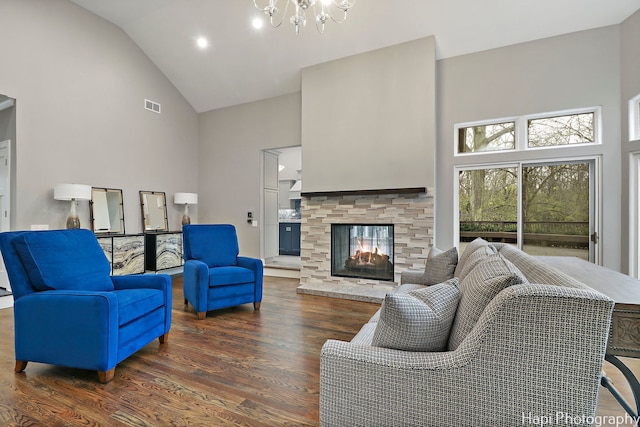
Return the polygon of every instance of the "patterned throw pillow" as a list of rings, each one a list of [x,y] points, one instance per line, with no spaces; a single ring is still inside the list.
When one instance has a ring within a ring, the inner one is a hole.
[[[492,245],[489,245],[478,248],[465,260],[464,265],[463,265],[458,269],[457,277],[461,283],[466,277],[479,263],[483,261],[490,256],[496,253],[494,248]]]
[[[430,249],[425,266],[422,283],[429,286],[442,283],[453,278],[454,272],[458,262],[458,255],[457,248],[454,247],[446,251],[442,251],[434,246]]]
[[[515,265],[499,254],[492,254],[482,261],[470,272],[460,284],[461,298],[450,336],[448,346],[449,350],[455,350],[474,327],[487,305],[499,292],[508,287],[517,284],[525,284],[529,282]]]
[[[480,248],[488,246],[489,242],[483,239],[478,237],[467,245],[465,249],[461,254],[459,259],[458,264],[454,272],[454,277],[459,277],[461,269],[463,268],[466,263],[466,261],[471,254]]]
[[[446,347],[450,330],[456,311],[460,295],[457,278],[449,281],[406,293],[387,294],[380,311],[380,316],[373,336],[372,345],[382,347],[408,351],[443,351]]]

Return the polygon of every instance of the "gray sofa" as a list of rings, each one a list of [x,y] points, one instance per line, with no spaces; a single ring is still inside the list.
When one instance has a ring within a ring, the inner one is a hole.
[[[380,309],[350,342],[328,340],[321,349],[320,384],[320,425],[325,426],[505,426],[536,424],[548,419],[555,422],[558,416],[564,417],[558,423],[569,420],[571,425],[590,425],[589,418],[595,415],[602,364],[605,352],[614,301],[510,245],[493,244],[477,239],[462,254],[454,272],[460,297],[446,348],[441,351],[408,351],[372,345],[381,315]],[[512,280],[487,298],[487,305],[477,299],[484,286],[493,286],[492,267],[479,274],[488,257],[509,267]],[[398,293],[424,288],[419,284],[425,272],[404,272]],[[479,312],[470,316],[473,322],[464,327],[466,317],[475,310]],[[485,281],[471,285],[478,277]]]

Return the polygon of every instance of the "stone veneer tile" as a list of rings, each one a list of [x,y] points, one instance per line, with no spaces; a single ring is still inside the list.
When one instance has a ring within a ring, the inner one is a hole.
[[[423,266],[428,254],[428,248],[432,245],[434,221],[433,211],[434,201],[432,189],[428,189],[428,193],[337,196],[307,197],[302,198],[300,292],[332,296],[337,293],[343,298],[348,298],[349,293],[362,299],[362,294],[371,293],[379,297],[380,293],[396,286],[399,280],[401,270]],[[331,276],[331,243],[330,232],[332,223],[368,223],[373,224],[394,223],[394,262],[395,282],[390,282],[365,279],[337,277]],[[346,292],[335,292],[336,287],[346,289]],[[359,291],[350,291],[355,285]]]

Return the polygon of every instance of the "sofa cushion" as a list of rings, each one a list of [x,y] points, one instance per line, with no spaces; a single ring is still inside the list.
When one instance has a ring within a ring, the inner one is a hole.
[[[449,281],[406,293],[399,293],[389,294],[385,297],[372,341],[373,346],[409,351],[440,351],[446,348],[449,333],[459,300],[458,279],[451,279]]]
[[[422,284],[427,285],[433,285],[441,283],[453,278],[454,272],[458,262],[458,255],[457,248],[454,247],[446,251],[443,251],[433,246],[430,250],[426,261]]]
[[[496,252],[493,246],[490,245],[481,247],[476,250],[466,259],[465,264],[460,270],[457,277],[461,283],[471,271],[480,263],[490,256],[495,254]]]
[[[98,291],[110,291],[114,289],[110,274],[110,265],[94,234],[88,229],[75,229],[73,230],[63,230],[41,231],[25,234],[14,240],[14,246],[24,266],[33,287],[39,290],[75,290]]]
[[[477,238],[471,242],[467,245],[465,249],[460,256],[459,260],[454,272],[454,277],[459,277],[460,272],[465,265],[468,258],[477,250],[483,247],[489,246],[489,242],[481,238]]]
[[[253,271],[242,267],[219,267],[217,268],[213,268],[209,270],[209,286],[232,285],[255,282],[255,275]]]
[[[503,289],[516,284],[527,284],[528,282],[517,267],[508,260],[499,254],[492,254],[480,262],[460,283],[460,301],[451,332],[448,345],[449,350],[455,350],[473,328],[482,313],[491,300]]]

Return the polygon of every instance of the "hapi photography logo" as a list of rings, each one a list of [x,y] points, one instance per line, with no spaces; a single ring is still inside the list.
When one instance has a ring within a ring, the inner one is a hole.
[[[564,412],[557,412],[554,414],[544,414],[542,415],[522,412],[522,425],[547,426],[582,426],[587,425],[595,427],[613,426],[617,427],[629,425],[640,425],[640,416],[632,416],[627,414],[614,416],[610,415],[602,415],[590,416],[569,414]]]

